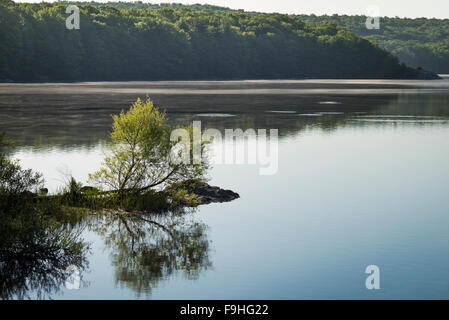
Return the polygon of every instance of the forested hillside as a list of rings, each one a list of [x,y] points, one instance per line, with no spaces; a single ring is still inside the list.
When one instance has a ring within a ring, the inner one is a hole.
[[[420,67],[440,73],[449,73],[449,19],[431,19],[421,18],[417,19],[395,18],[382,17],[380,21],[380,29],[376,30],[368,30],[365,25],[366,20],[366,16],[313,16],[301,15],[302,20],[308,23],[319,24],[325,21],[331,21],[341,26],[349,28],[358,35],[370,40],[376,41],[379,46],[387,50],[399,58],[401,62],[414,67]]]
[[[67,4],[45,3],[33,4],[17,3],[7,0],[0,0],[0,79],[18,81],[127,80],[236,79],[339,78],[434,78],[434,74],[400,65],[395,57],[372,43],[357,36],[349,30],[328,22],[318,25],[306,25],[301,17],[281,14],[260,14],[221,10],[199,10],[195,8],[151,8],[141,9],[131,8],[119,9],[108,6],[79,5],[81,12],[81,26],[79,30],[68,30],[65,25]]]
[[[370,30],[365,27],[366,17],[362,16],[332,15],[333,16],[298,15],[305,23],[319,24],[330,20],[338,25],[348,28],[358,35],[375,42],[381,47],[398,57],[400,61],[410,66],[419,67],[439,73],[444,73],[449,74],[449,19],[430,19],[422,18],[414,19],[381,17],[380,30]],[[173,3],[151,4],[139,2],[109,2],[107,6],[113,6],[117,8],[146,8],[157,9],[169,7],[174,8],[187,7],[193,10],[202,10],[229,11],[233,9],[208,5],[185,5]],[[104,3],[91,3],[98,6],[104,5]],[[258,14],[253,12],[251,14]]]

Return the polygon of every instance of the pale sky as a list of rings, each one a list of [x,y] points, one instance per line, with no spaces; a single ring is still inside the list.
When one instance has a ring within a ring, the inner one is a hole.
[[[418,17],[439,18],[449,18],[449,0],[349,0],[197,0],[153,1],[143,0],[142,2],[158,3],[161,2],[172,2],[188,4],[201,3],[205,3],[249,11],[272,12],[302,14],[309,14],[313,13],[318,15],[325,14],[346,14],[350,15],[365,14],[368,7],[375,6],[379,7],[380,16],[390,16],[409,17],[414,18]],[[42,2],[39,0],[14,0],[17,2]],[[53,2],[50,0],[46,0],[46,2]],[[100,2],[108,2],[104,0]]]

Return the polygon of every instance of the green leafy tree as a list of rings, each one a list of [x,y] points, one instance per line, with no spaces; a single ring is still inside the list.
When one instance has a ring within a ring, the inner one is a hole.
[[[178,141],[171,141],[170,136],[173,128],[166,124],[166,115],[155,107],[150,99],[143,101],[138,99],[129,110],[113,117],[113,130],[111,134],[112,143],[110,153],[104,160],[103,167],[97,172],[90,175],[90,181],[121,193],[128,191],[142,193],[158,186],[167,186],[174,183],[180,183],[191,180],[203,179],[209,165],[205,156],[199,164],[191,161],[179,161],[183,151],[175,148]],[[207,155],[205,143],[201,143],[201,150],[203,155]],[[191,126],[184,128],[191,138],[193,130]],[[193,152],[193,141],[189,141],[189,157]]]

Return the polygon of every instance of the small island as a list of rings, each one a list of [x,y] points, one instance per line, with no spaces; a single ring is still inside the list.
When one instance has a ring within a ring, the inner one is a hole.
[[[191,138],[195,129],[191,125],[186,127],[171,127],[166,122],[166,114],[154,106],[148,97],[144,102],[138,98],[127,112],[122,111],[120,115],[114,115],[110,148],[99,171],[89,175],[89,180],[94,186],[84,186],[72,176],[59,194],[49,194],[41,174],[23,169],[18,162],[10,160],[7,156],[7,150],[13,147],[13,143],[7,139],[5,134],[0,135],[0,209],[24,208],[46,214],[62,211],[117,214],[132,213],[156,213],[217,202],[226,202],[239,198],[239,193],[208,185],[206,175],[209,166],[207,144],[211,142],[203,139],[197,146]],[[201,155],[200,161],[192,161],[194,152],[199,150]],[[176,135],[172,133],[184,133],[188,136],[184,141]]]

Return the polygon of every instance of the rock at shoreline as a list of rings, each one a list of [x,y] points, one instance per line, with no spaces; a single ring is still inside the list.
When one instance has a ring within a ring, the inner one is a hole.
[[[241,197],[236,193],[230,190],[225,190],[215,186],[211,186],[206,183],[198,183],[193,186],[186,187],[188,191],[196,195],[198,204],[206,204],[218,202],[228,202]]]

